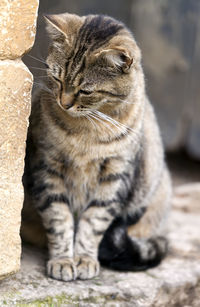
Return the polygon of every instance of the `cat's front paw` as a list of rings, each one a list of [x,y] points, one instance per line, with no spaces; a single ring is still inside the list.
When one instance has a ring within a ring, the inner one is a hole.
[[[77,276],[77,272],[75,264],[73,259],[72,258],[68,258],[64,257],[62,258],[58,258],[52,259],[47,262],[47,272],[48,276],[55,279],[64,281],[68,281],[75,280]]]
[[[100,266],[98,261],[89,256],[83,255],[75,257],[75,261],[77,270],[77,278],[85,280],[86,279],[90,279],[98,275],[99,274]]]

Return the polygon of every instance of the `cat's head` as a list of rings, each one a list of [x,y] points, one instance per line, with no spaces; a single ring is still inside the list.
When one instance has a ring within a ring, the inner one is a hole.
[[[53,15],[45,16],[47,21],[47,30],[51,38],[51,43],[47,60],[47,72],[49,77],[49,81],[58,105],[66,112],[74,116],[78,116],[83,115],[91,110],[107,109],[111,108],[114,109],[122,105],[128,100],[137,83],[138,74],[141,74],[140,57],[141,59],[140,51],[133,37],[123,24],[110,17],[99,15],[91,15],[80,17],[76,15],[65,13],[67,14]]]

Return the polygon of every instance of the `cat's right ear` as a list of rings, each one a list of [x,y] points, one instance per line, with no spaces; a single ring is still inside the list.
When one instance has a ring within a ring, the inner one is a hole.
[[[59,15],[43,15],[46,21],[47,25],[46,29],[52,39],[57,40],[62,38],[63,39],[68,40],[68,37],[64,29],[65,29],[65,25],[62,19]]]
[[[108,62],[106,63],[110,64],[115,67],[119,70],[125,73],[129,73],[130,70],[134,63],[133,58],[130,51],[127,48],[127,50],[121,47],[114,47],[112,48],[104,49],[99,52],[97,52],[94,56],[103,58]]]

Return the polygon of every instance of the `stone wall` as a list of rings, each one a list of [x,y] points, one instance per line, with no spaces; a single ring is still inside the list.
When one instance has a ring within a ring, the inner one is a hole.
[[[184,149],[194,158],[200,159],[200,89],[199,85],[200,71],[200,1],[192,0],[161,1],[153,0],[132,0],[132,17],[130,25],[134,30],[135,34],[143,53],[143,63],[145,71],[147,91],[155,108],[158,118],[166,148],[170,151],[175,151],[180,149]]]
[[[0,279],[18,270],[20,265],[21,243],[19,234],[21,217],[21,210],[23,202],[23,189],[21,180],[24,166],[25,144],[30,110],[31,92],[33,80],[32,75],[21,60],[22,55],[32,48],[35,36],[36,22],[38,5],[39,0],[1,0],[0,5]]]

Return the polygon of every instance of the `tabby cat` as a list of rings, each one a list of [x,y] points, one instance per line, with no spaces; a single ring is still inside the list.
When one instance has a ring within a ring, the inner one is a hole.
[[[25,198],[23,214],[24,218],[22,234],[25,239],[40,242],[43,237],[39,229],[39,220],[41,219],[48,245],[49,257],[47,264],[47,275],[53,278],[65,281],[93,278],[99,274],[100,263],[113,269],[126,271],[130,270],[134,271],[143,270],[158,264],[167,253],[167,241],[165,237],[165,222],[169,211],[171,194],[170,180],[163,156],[163,148],[154,112],[146,96],[141,61],[141,53],[130,31],[121,23],[110,17],[101,15],[90,15],[82,17],[66,13],[46,16],[47,29],[51,39],[46,65],[47,71],[46,85],[39,91],[33,100],[28,136],[24,178]],[[31,230],[31,225],[36,227],[33,236]]]

